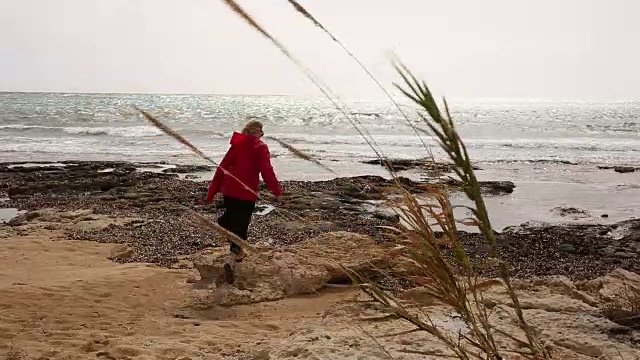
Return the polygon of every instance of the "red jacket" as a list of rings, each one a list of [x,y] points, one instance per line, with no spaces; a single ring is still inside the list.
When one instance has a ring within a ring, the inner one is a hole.
[[[271,165],[270,153],[267,145],[257,137],[251,135],[247,135],[235,132],[230,141],[231,146],[221,162],[215,173],[208,189],[207,199],[207,203],[211,202],[216,194],[221,191],[226,196],[242,200],[256,201],[259,188],[259,175],[262,174],[262,177],[270,191],[277,196],[282,195],[282,189]],[[237,179],[237,180],[225,173],[222,169],[226,170]],[[244,184],[256,193],[255,194],[245,188]]]

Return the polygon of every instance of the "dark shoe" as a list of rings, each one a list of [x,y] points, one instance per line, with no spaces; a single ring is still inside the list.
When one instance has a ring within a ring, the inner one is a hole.
[[[235,279],[234,271],[233,270],[230,264],[226,263],[224,264],[225,282],[229,284],[233,284]]]
[[[240,249],[240,252],[236,253],[235,255],[235,259],[236,263],[240,263],[246,256],[246,252],[244,250]]]
[[[240,263],[246,257],[246,253],[242,248],[242,247],[232,242],[230,246],[230,251],[236,263]]]

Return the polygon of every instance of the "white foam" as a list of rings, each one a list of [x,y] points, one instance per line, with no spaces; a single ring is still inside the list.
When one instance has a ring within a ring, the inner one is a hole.
[[[62,167],[74,165],[74,164],[53,163],[22,163],[20,164],[13,164],[8,166],[8,168],[25,167],[27,168],[32,167]]]
[[[4,125],[0,126],[0,130],[15,130],[19,131],[40,130],[50,132],[62,132],[74,135],[95,135],[93,136],[104,135],[122,137],[148,137],[161,136],[162,132],[155,127],[143,125],[139,126],[89,127],[82,127],[76,126],[72,127],[54,126],[31,125],[15,124],[10,125]]]
[[[25,212],[25,211],[16,209],[18,208],[0,208],[0,223],[5,223]]]

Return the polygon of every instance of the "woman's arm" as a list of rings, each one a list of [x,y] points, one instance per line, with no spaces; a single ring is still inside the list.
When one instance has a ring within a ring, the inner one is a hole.
[[[207,204],[211,203],[216,194],[220,191],[225,176],[225,172],[223,170],[229,171],[233,162],[234,147],[232,146],[227,152],[223,158],[221,162],[215,172],[212,180],[209,186],[206,201]]]
[[[260,172],[264,181],[271,192],[277,197],[282,196],[282,188],[275,174],[271,161],[270,153],[267,145],[263,143],[259,148],[259,162]]]

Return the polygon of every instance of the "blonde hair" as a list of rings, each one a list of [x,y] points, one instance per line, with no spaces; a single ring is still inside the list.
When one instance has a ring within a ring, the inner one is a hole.
[[[242,133],[247,135],[252,134],[254,134],[263,129],[263,125],[261,122],[256,120],[252,120],[247,123],[244,127],[242,131]]]

